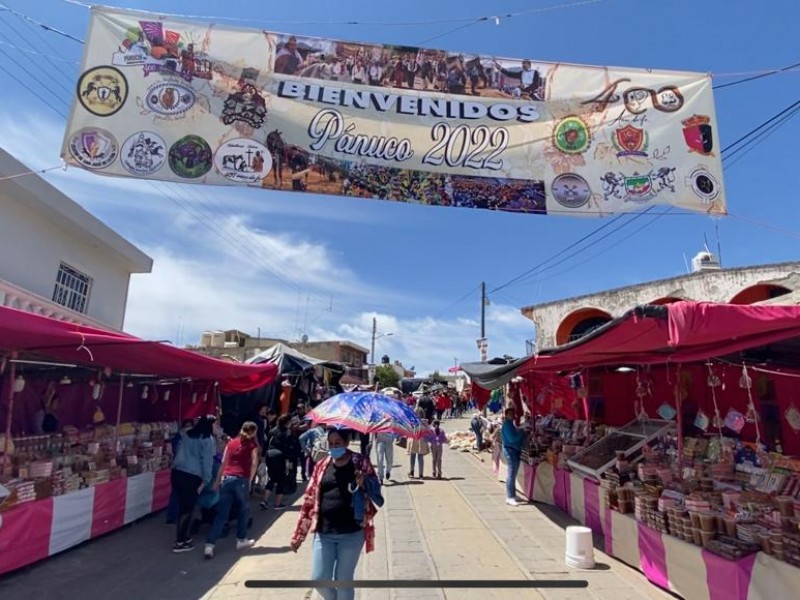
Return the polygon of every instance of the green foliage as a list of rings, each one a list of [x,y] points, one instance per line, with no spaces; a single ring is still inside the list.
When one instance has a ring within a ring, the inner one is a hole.
[[[391,365],[383,364],[376,367],[375,372],[375,380],[379,385],[379,389],[390,387],[398,387],[399,385],[400,377]]]

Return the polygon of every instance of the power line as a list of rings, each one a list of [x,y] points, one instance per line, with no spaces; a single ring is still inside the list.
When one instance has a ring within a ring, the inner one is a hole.
[[[718,90],[739,85],[745,83],[757,80],[784,72],[790,71],[800,66],[800,62],[780,68],[767,71],[756,74],[750,77],[748,77],[735,81],[720,85],[712,86],[712,89]]]
[[[83,40],[59,29],[45,24],[35,20],[30,17],[11,8],[4,4],[0,3],[0,11],[6,11],[19,18],[46,31],[52,32],[77,42],[83,44]]]

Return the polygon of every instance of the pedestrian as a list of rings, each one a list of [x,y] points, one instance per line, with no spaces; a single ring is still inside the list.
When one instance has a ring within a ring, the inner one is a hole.
[[[305,419],[307,411],[307,405],[303,402],[298,402],[296,407],[294,416],[291,422],[290,429],[294,437],[293,452],[294,458],[292,466],[292,476],[296,484],[297,478],[297,471],[301,470],[301,477],[303,482],[307,482],[307,477],[305,469],[305,458],[300,441],[300,436],[308,430],[310,426],[310,422]],[[292,487],[296,488],[296,485]]]
[[[256,541],[247,538],[247,531],[249,512],[248,496],[258,463],[259,449],[256,439],[257,431],[256,423],[249,421],[243,424],[238,436],[232,439],[226,446],[219,471],[213,485],[214,491],[218,490],[220,494],[215,518],[206,538],[204,553],[206,559],[213,559],[215,543],[220,537],[233,509],[237,511],[237,527],[236,550],[245,550],[252,547]]]
[[[436,420],[441,421],[443,418],[447,410],[450,408],[451,402],[446,390],[444,390],[436,397],[435,404]]]
[[[171,491],[169,502],[167,510],[166,524],[170,525],[175,523],[178,517],[179,509],[177,491],[174,487]],[[192,420],[186,420],[175,434],[171,440],[172,456],[173,458],[177,456],[178,449],[182,436],[192,428],[194,424]]]
[[[364,545],[367,553],[374,550],[375,533],[373,520],[378,508],[382,506],[384,501],[380,490],[381,484],[369,459],[348,449],[350,438],[349,431],[333,429],[328,432],[329,455],[321,460],[316,466],[309,485],[306,490],[297,525],[291,540],[291,549],[296,552],[309,534],[314,534],[311,579],[317,581],[352,581]],[[351,588],[318,588],[317,591],[324,600],[353,600],[356,592]]]
[[[419,479],[424,479],[424,456],[430,453],[430,443],[424,432],[420,438],[409,440],[408,449],[410,469],[408,475],[409,479],[413,479],[415,475],[415,463],[419,467]],[[417,409],[422,423],[422,428],[423,432],[429,431],[428,420],[424,418],[423,413],[421,409]]]
[[[176,521],[176,538],[173,548],[174,554],[194,550],[193,542],[189,535],[194,510],[198,497],[206,485],[211,485],[213,459],[216,449],[212,434],[214,417],[202,417],[193,428],[181,435],[171,474],[172,489],[176,491],[178,502],[178,513]]]
[[[304,466],[304,482],[312,475],[316,463],[327,455],[327,431],[324,425],[317,424],[301,434],[299,440],[302,451],[306,458]]]
[[[427,387],[422,387],[422,394],[417,403],[417,409],[422,409],[424,418],[430,423],[434,417],[435,405],[433,400],[430,396]]]
[[[391,477],[391,469],[393,465],[393,452],[395,436],[388,433],[380,433],[375,435],[375,444],[377,457],[378,477],[381,481],[386,480],[388,481]]]
[[[475,411],[470,423],[470,428],[476,436],[476,450],[480,453],[482,451],[484,446],[483,433],[488,427],[488,421],[479,413]]]
[[[433,423],[433,434],[430,441],[433,466],[433,477],[440,480],[442,477],[442,469],[443,445],[447,443],[447,437],[443,429],[440,428],[440,421],[436,419]]]
[[[507,463],[506,488],[506,504],[513,506],[520,505],[516,498],[516,479],[520,464],[523,440],[525,436],[524,432],[514,424],[515,410],[513,407],[506,407],[504,415],[504,421],[502,427],[502,435],[503,453]]]
[[[292,416],[288,414],[283,414],[277,420],[277,426],[269,433],[269,446],[266,459],[268,479],[263,499],[259,506],[264,510],[268,510],[270,496],[274,491],[275,497],[274,509],[279,510],[285,509],[284,497],[289,491],[288,479],[289,463],[292,459],[292,455],[294,443],[292,435],[288,428]]]

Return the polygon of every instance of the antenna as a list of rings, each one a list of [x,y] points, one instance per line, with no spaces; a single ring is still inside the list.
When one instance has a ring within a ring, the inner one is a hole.
[[[717,245],[717,258],[721,269],[723,265],[722,262],[721,244],[719,232],[719,219],[717,218],[713,220],[715,220],[715,229]]]
[[[685,255],[685,251],[683,254],[685,265],[686,270],[687,274],[691,273],[691,272],[686,254]]]

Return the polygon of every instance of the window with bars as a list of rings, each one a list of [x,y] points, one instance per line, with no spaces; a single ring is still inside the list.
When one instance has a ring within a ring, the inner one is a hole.
[[[62,262],[58,270],[56,282],[53,294],[53,301],[68,308],[81,313],[85,313],[87,308],[92,285],[92,278],[72,267]]]

